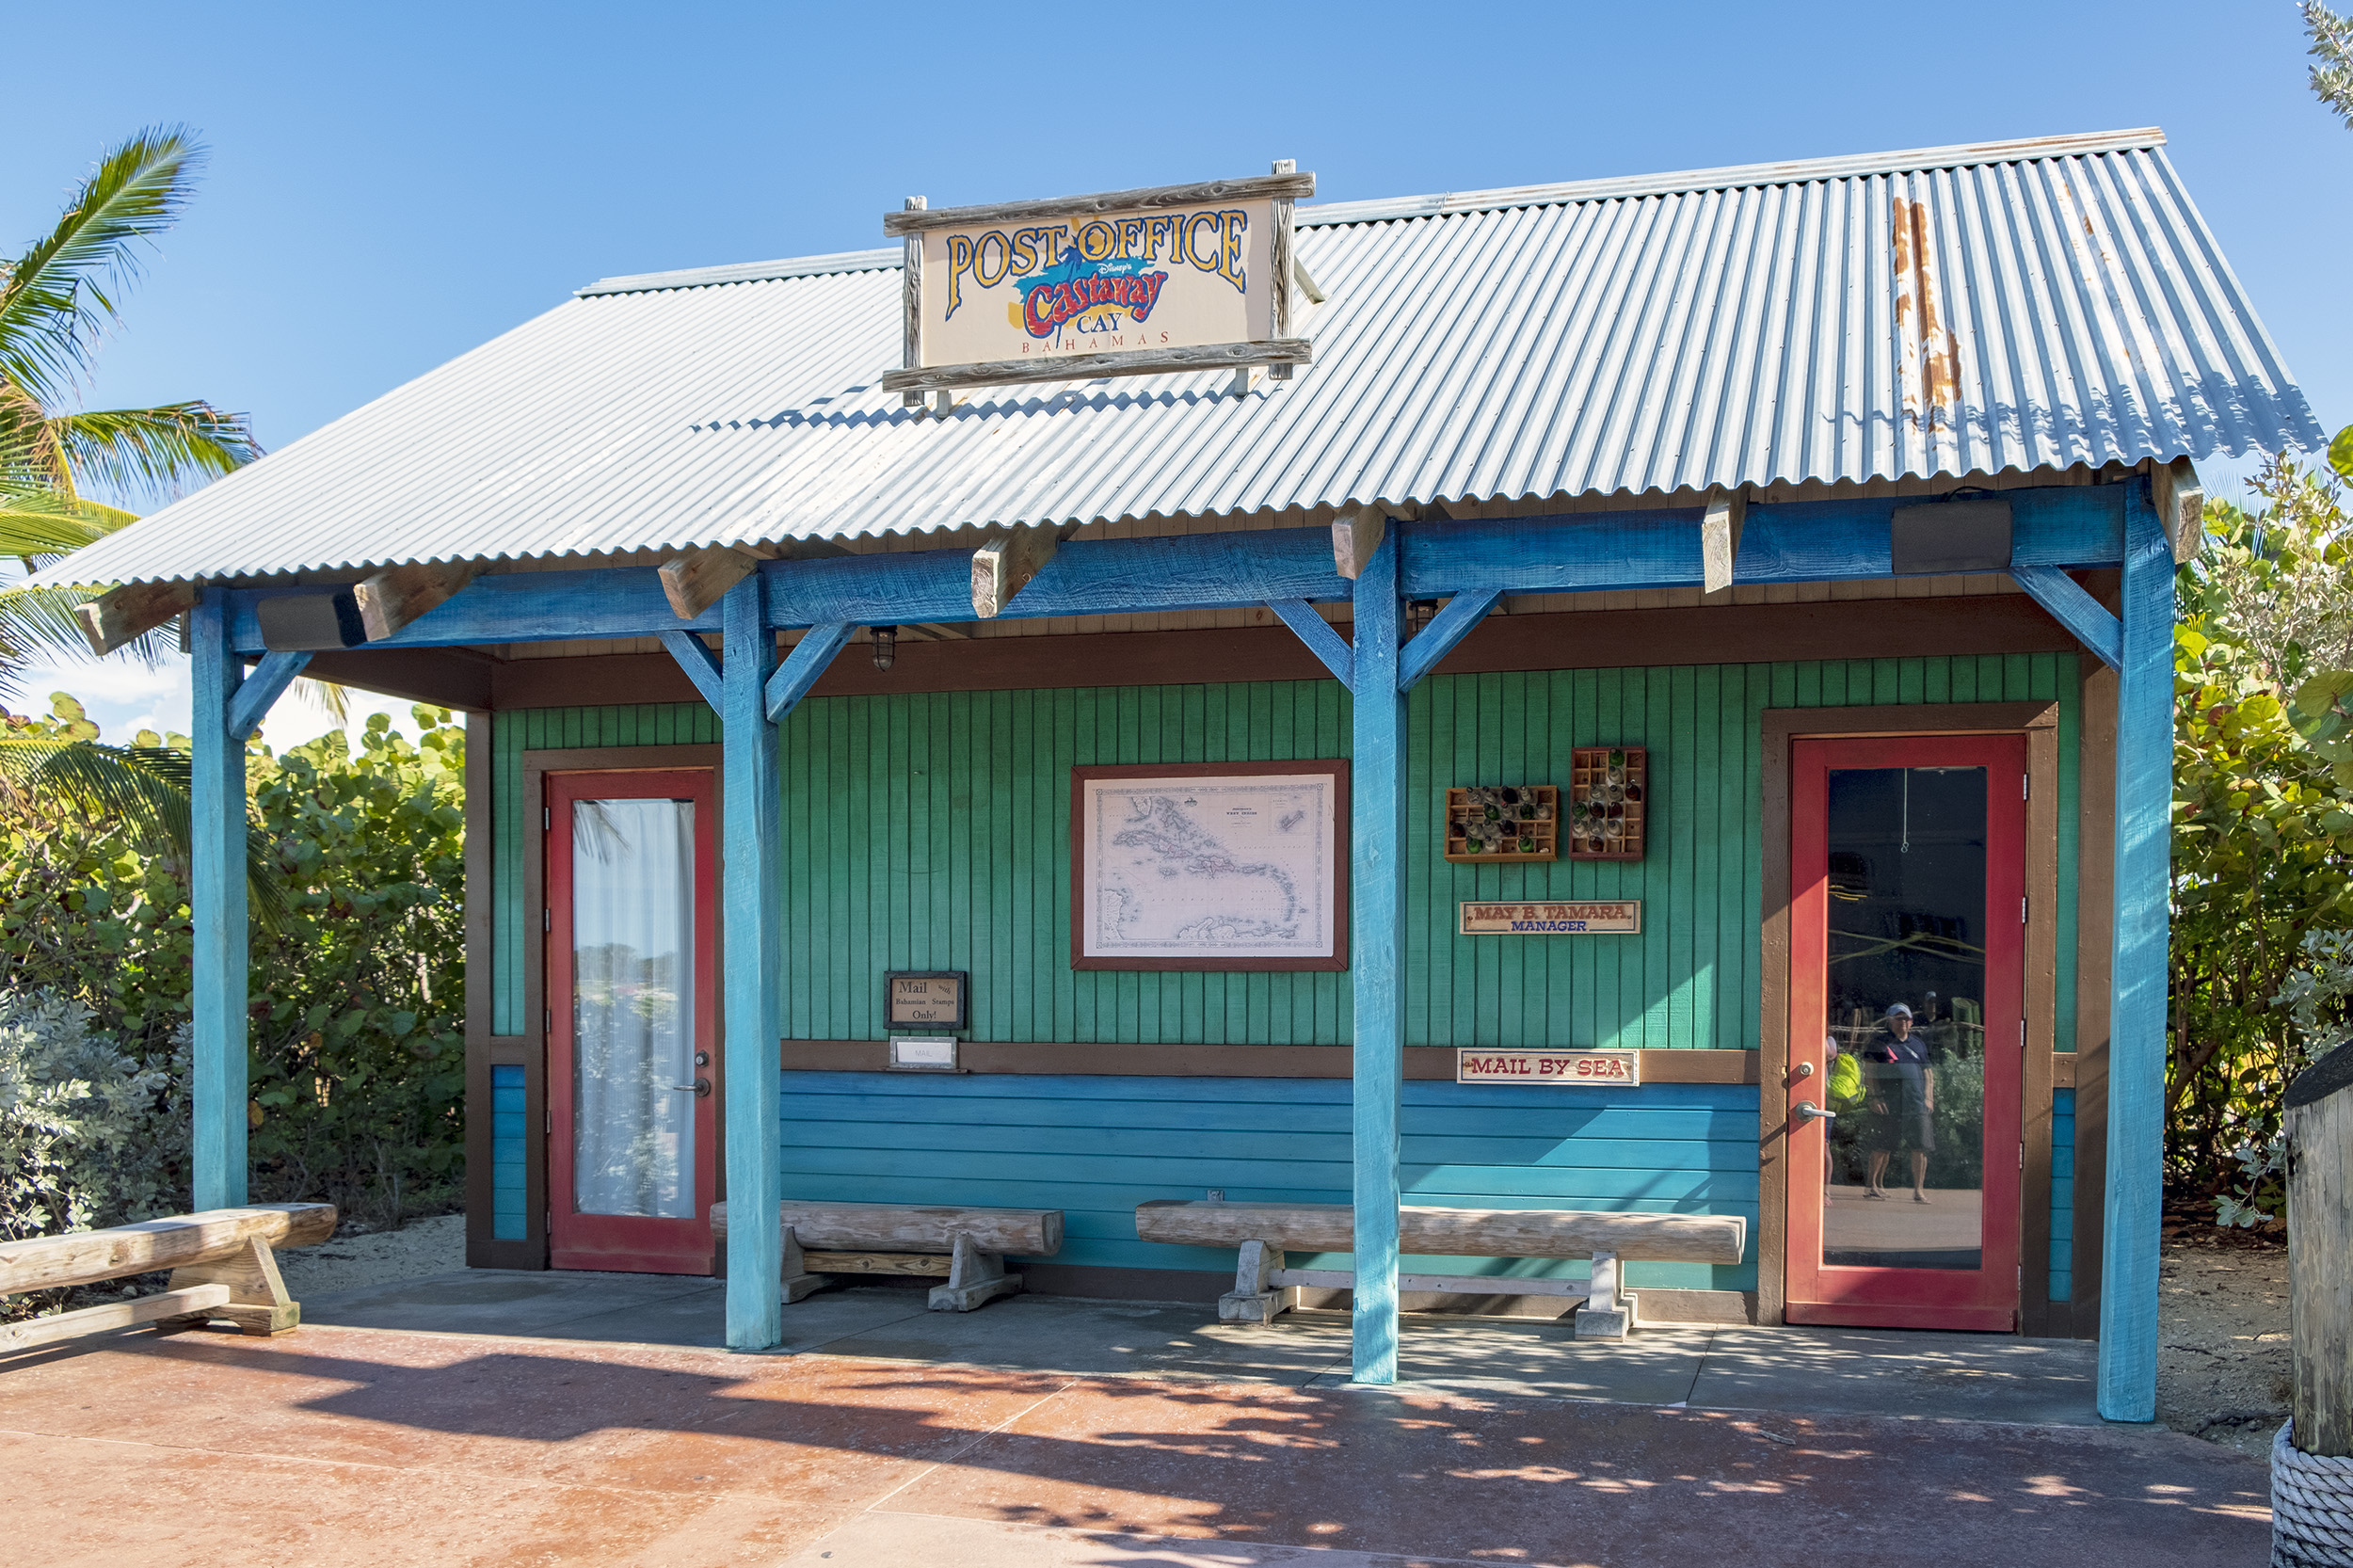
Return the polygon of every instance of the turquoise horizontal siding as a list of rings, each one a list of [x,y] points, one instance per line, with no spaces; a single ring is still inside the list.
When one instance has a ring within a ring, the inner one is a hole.
[[[491,1132],[493,1237],[498,1240],[523,1240],[528,1237],[527,1198],[525,1068],[519,1064],[493,1064],[490,1070],[492,1128]]]
[[[2072,1269],[2075,1154],[2074,1112],[2075,1090],[2070,1088],[2055,1089],[2052,1123],[2052,1149],[2051,1218],[2048,1297],[2053,1302],[2072,1301]]]
[[[924,1202],[1062,1208],[1066,1242],[1055,1260],[1070,1264],[1231,1272],[1231,1251],[1144,1243],[1134,1236],[1135,1205],[1222,1189],[1232,1201],[1350,1202],[1350,1085],[1327,1080],[1002,1076],[937,1077],[792,1073],[785,1080],[783,1151],[787,1194],[812,1200]],[[1754,1230],[1758,1210],[1755,1132],[1759,1096],[1754,1086],[1664,1084],[1634,1090],[1483,1088],[1418,1080],[1404,1085],[1404,1178],[1408,1201],[1436,1205],[1741,1214]],[[1629,1283],[1658,1288],[1754,1288],[1753,1258],[1736,1267],[1636,1262]],[[1415,1262],[1424,1272],[1576,1277],[1585,1267],[1567,1261],[1428,1258]],[[1345,1267],[1344,1255],[1293,1265]]]

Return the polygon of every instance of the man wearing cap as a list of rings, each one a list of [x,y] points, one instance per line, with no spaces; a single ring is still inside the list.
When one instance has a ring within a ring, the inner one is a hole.
[[[1926,1042],[1913,1033],[1913,1011],[1901,1001],[1890,1004],[1879,1031],[1863,1050],[1869,1155],[1866,1198],[1883,1201],[1888,1197],[1883,1179],[1892,1154],[1910,1153],[1913,1202],[1927,1204],[1924,1185],[1929,1158],[1934,1148],[1933,1117],[1934,1074],[1929,1064]]]

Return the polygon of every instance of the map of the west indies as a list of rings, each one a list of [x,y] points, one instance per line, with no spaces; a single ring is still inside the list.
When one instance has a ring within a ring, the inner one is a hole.
[[[1242,959],[1324,957],[1335,952],[1335,783],[1329,775],[1258,775],[1090,780],[1085,786],[1081,829],[1084,956],[1108,958]]]

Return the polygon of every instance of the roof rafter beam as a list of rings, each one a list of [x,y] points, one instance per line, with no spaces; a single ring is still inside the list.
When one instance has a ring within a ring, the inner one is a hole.
[[[1027,524],[993,534],[972,553],[970,567],[970,602],[974,616],[983,619],[996,618],[1025,586],[1029,584],[1054,556],[1062,540],[1062,531],[1052,524]]]
[[[186,582],[131,584],[112,589],[94,601],[78,605],[73,613],[85,637],[97,656],[103,657],[195,607],[200,590],[197,584]]]
[[[691,621],[715,607],[726,592],[759,568],[759,558],[727,546],[710,546],[688,551],[664,563],[658,573],[663,588],[678,618]]]
[[[1709,492],[1702,520],[1703,589],[1712,601],[1728,601],[1748,506],[1745,489],[1732,492],[1720,488]]]
[[[472,581],[480,569],[478,563],[434,562],[396,566],[376,572],[357,584],[353,590],[370,643],[391,640],[415,620],[446,602]]]

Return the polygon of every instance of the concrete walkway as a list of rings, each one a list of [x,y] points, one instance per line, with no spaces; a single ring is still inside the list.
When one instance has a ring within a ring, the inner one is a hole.
[[[1401,1379],[1417,1388],[1705,1408],[2094,1425],[2095,1352],[2090,1342],[1977,1335],[1833,1329],[1674,1328],[1641,1330],[1623,1343],[1575,1340],[1565,1326],[1543,1320],[1426,1316],[1407,1319]],[[1220,1324],[1205,1306],[1016,1296],[970,1314],[929,1313],[920,1288],[867,1288],[825,1291],[786,1309],[784,1354],[811,1352],[1083,1376],[1141,1373],[1160,1378],[1335,1386],[1349,1383],[1349,1321],[1338,1312],[1289,1313],[1271,1328]],[[645,1275],[463,1271],[305,1302],[306,1323],[711,1348],[723,1346],[723,1285],[710,1280]]]
[[[1016,1298],[967,1316],[920,1312],[920,1295],[883,1288],[830,1292],[787,1309],[800,1353],[745,1357],[676,1341],[707,1331],[707,1282],[464,1274],[306,1304],[306,1326],[276,1340],[138,1334],[0,1361],[0,1453],[26,1559],[50,1563],[509,1564],[982,1564],[1353,1568],[1375,1563],[1656,1564],[1691,1560],[1808,1565],[2263,1563],[2268,1552],[2265,1466],[2170,1432],[2089,1423],[2082,1347],[1982,1337],[1735,1330],[1643,1335],[1623,1346],[1578,1345],[1551,1324],[1412,1320],[1405,1386],[1376,1391],[1345,1384],[1345,1322],[1318,1314],[1257,1332],[1217,1327],[1196,1307]],[[429,1314],[433,1330],[382,1320]]]

